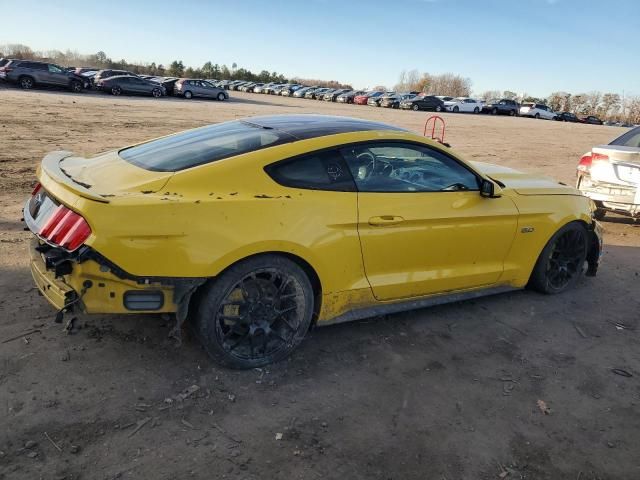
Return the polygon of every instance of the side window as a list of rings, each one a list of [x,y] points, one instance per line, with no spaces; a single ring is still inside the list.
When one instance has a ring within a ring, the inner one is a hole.
[[[343,191],[351,192],[356,191],[355,185],[347,167],[339,152],[335,150],[316,152],[267,166],[265,170],[277,183],[289,187],[316,190]]]
[[[55,65],[49,64],[48,67],[49,72],[52,73],[62,73],[62,69],[58,67]]]
[[[401,143],[372,143],[345,147],[341,151],[354,178],[358,190],[362,192],[432,192],[478,190],[479,184],[477,176],[455,160],[441,152],[425,146]]]

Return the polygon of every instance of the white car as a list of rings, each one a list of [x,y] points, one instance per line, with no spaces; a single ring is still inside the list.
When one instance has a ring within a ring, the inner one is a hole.
[[[553,120],[559,115],[549,107],[545,105],[541,104],[531,103],[523,103],[520,108],[520,115],[523,116],[530,117],[538,119],[543,118],[541,119]]]
[[[478,100],[466,97],[458,97],[451,100],[443,102],[447,111],[458,113],[458,112],[479,113],[482,109],[482,102]]]
[[[577,188],[586,196],[592,199],[596,203],[595,219],[602,219],[608,211],[631,216],[640,220],[640,126],[628,131],[608,144],[596,146],[582,157],[577,167]]]

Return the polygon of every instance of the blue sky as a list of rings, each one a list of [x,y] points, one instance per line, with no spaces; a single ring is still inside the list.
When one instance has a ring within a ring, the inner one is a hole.
[[[24,43],[37,50],[55,49],[94,53],[102,49],[112,58],[168,64],[176,58],[188,65],[199,66],[208,60],[221,64],[236,64],[255,71],[264,69],[310,78],[334,79],[361,87],[395,84],[402,69],[416,69],[433,73],[453,72],[472,78],[475,93],[490,89],[509,90],[543,96],[560,89],[574,93],[597,90],[640,95],[640,65],[637,51],[640,28],[640,0],[411,0],[375,1],[345,0],[245,0],[241,1],[163,0],[56,1],[0,0],[1,19],[0,43]]]

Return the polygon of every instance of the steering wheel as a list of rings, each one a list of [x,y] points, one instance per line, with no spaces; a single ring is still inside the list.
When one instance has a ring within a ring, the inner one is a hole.
[[[462,183],[456,182],[441,189],[441,191],[463,191],[468,190],[468,187]]]
[[[375,171],[376,163],[376,158],[372,153],[368,152],[362,152],[356,156],[356,159],[364,164],[366,161],[366,170],[362,179],[366,179],[372,176],[373,172]]]

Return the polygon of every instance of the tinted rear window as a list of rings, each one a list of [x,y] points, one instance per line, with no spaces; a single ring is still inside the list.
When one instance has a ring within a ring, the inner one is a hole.
[[[640,126],[630,130],[621,136],[612,141],[611,145],[625,146],[630,147],[640,148]]]
[[[294,141],[295,137],[273,129],[265,128],[242,121],[232,121],[191,130],[155,140],[119,151],[120,157],[127,161],[144,169],[158,171],[177,171],[288,142]]]

